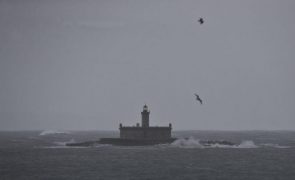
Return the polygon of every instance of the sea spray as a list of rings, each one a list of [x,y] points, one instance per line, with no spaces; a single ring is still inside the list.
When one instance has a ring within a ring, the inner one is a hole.
[[[63,134],[69,134],[69,132],[58,131],[54,130],[45,130],[43,131],[38,135],[43,136],[48,135]]]
[[[257,144],[256,146],[255,143],[253,141],[249,140],[244,140],[246,141],[242,141],[240,145],[237,146],[237,148],[258,148]]]
[[[173,143],[171,143],[170,147],[189,148],[242,148],[256,148],[260,147],[256,145],[253,141],[249,140],[242,141],[240,144],[232,144],[232,145],[228,143],[227,144],[221,143],[227,141],[204,141],[193,138],[195,137],[191,137],[189,138],[183,138],[175,140]],[[208,142],[212,142],[213,143],[208,143]]]
[[[202,148],[204,147],[200,144],[199,140],[197,140],[192,137],[191,137],[187,139],[178,139],[176,140],[172,143],[171,144],[172,147],[190,148]]]

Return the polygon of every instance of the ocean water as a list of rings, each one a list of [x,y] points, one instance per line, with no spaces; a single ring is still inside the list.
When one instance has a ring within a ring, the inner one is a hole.
[[[66,147],[65,142],[78,142],[90,140],[96,140],[102,137],[118,137],[118,133],[109,131],[66,132],[56,131],[28,131],[24,132],[0,132],[0,180],[23,179],[29,180],[42,179],[53,179],[70,180],[74,179],[117,180],[144,180],[153,179],[186,180],[220,179],[229,180],[233,179],[242,180],[295,180],[295,132],[289,131],[177,131],[172,136],[181,138],[170,145],[160,145],[141,147],[129,147],[105,145],[98,145],[94,147]],[[228,140],[238,144],[234,146],[227,146],[216,144],[209,147],[205,147],[199,144],[199,140]],[[188,137],[190,139],[182,139]]]

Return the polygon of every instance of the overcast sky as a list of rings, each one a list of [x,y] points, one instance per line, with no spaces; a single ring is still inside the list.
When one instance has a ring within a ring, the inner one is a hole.
[[[0,130],[39,130],[46,129],[69,130],[117,130],[119,123],[126,125],[134,125],[140,121],[140,112],[145,102],[149,106],[151,125],[166,125],[172,123],[174,130],[273,130],[295,130],[295,0],[288,0],[227,0],[221,1],[171,0],[27,0],[0,0]],[[196,101],[193,93],[198,93],[203,100],[203,106]],[[202,26],[198,22],[198,17],[203,17],[205,22]]]

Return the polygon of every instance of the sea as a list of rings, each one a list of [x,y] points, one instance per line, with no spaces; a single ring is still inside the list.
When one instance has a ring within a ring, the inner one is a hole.
[[[72,142],[80,142],[92,140],[97,140],[102,137],[117,137],[120,135],[115,131],[58,131],[48,130],[44,131],[32,131],[0,132],[0,180],[93,180],[187,180],[289,180],[295,180],[295,131],[174,131],[173,136],[179,139],[171,144],[163,144],[151,146],[122,146],[102,145],[98,144],[91,147],[68,147],[65,143]],[[201,140],[224,140],[234,142],[236,145],[228,145],[216,144],[209,146],[203,146],[198,142]]]

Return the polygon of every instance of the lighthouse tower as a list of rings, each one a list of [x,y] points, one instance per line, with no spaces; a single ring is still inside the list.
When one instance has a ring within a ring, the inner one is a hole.
[[[150,126],[149,123],[149,118],[150,112],[147,105],[144,105],[141,114],[141,125],[140,127],[138,122],[135,126],[123,126],[121,123],[119,127],[120,133],[120,139],[118,140],[113,140],[117,142],[114,143],[123,144],[142,144],[154,144],[160,143],[171,142],[176,139],[175,138],[171,138],[171,134],[172,126],[170,123],[169,126]]]
[[[142,127],[144,128],[148,128],[149,126],[149,117],[150,111],[148,110],[148,106],[146,105],[143,106],[143,111],[141,112],[142,118]]]

